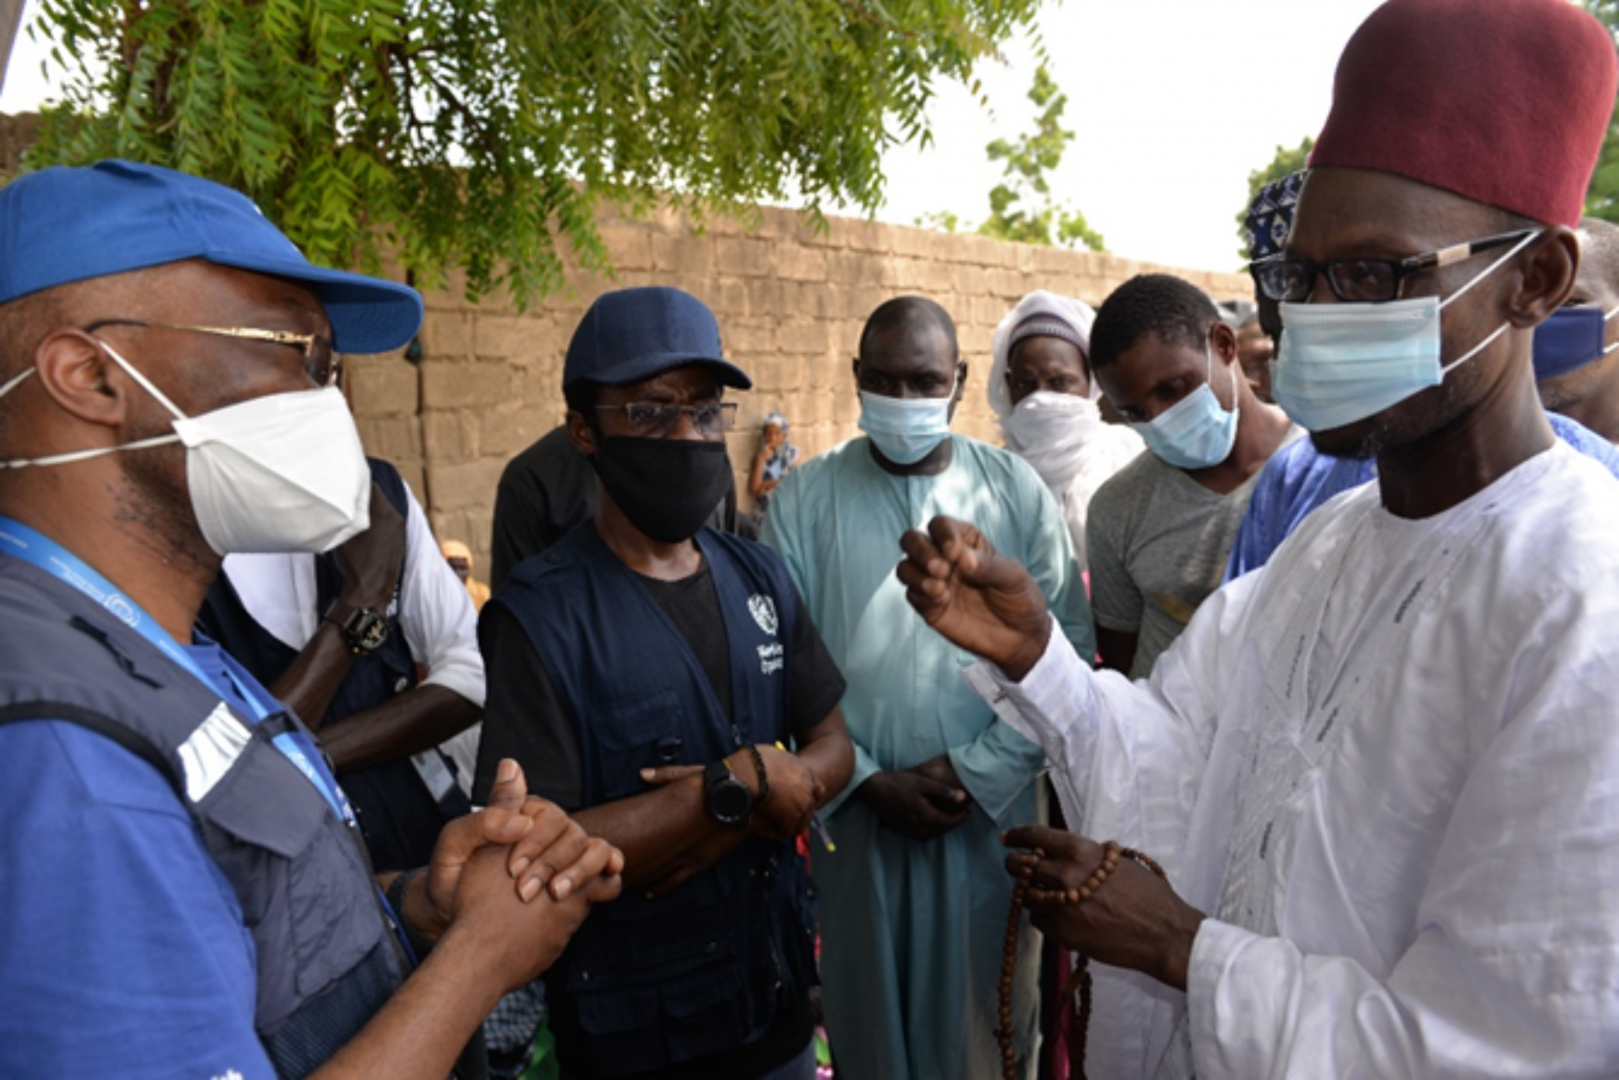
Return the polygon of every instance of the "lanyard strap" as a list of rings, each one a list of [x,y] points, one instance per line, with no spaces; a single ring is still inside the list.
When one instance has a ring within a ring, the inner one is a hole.
[[[191,658],[155,620],[109,581],[65,548],[25,525],[0,514],[0,549],[50,574],[57,579],[75,588],[143,637],[161,652],[212,690],[213,684]],[[255,709],[262,707],[263,703],[256,694],[244,694]]]
[[[0,549],[42,570],[73,587],[131,628],[215,694],[219,688],[160,624],[108,580],[67,549],[25,525],[0,514]],[[270,742],[300,771],[321,794],[343,822],[356,823],[351,806],[309,738],[294,729],[275,736]],[[226,677],[253,714],[254,724],[284,710],[228,653],[220,650]]]

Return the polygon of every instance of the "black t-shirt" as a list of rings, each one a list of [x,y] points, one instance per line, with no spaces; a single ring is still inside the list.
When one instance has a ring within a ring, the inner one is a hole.
[[[577,809],[582,798],[581,755],[574,719],[557,695],[525,632],[502,604],[486,606],[478,630],[488,676],[488,692],[475,786],[475,801],[486,801],[499,760],[510,756],[523,767],[529,790],[571,811]],[[699,573],[671,582],[639,577],[644,587],[674,623],[701,666],[728,718],[732,709],[728,641],[713,579],[706,562]],[[782,1007],[768,1032],[745,1046],[645,1074],[645,1080],[749,1080],[781,1065],[803,1050],[813,1033],[813,1008],[808,997]],[[800,599],[790,650],[788,694],[789,730],[798,735],[824,720],[842,698],[846,684]],[[564,1080],[584,1080],[584,1075],[564,1068]]]

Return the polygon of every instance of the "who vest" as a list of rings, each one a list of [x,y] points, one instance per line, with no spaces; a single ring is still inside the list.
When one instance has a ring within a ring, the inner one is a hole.
[[[218,695],[80,592],[21,560],[0,556],[0,724],[56,719],[96,730],[145,760],[166,778],[197,827],[201,841],[234,891],[255,947],[257,975],[255,1027],[280,1077],[302,1077],[328,1059],[365,1025],[402,981],[407,962],[386,921],[361,844],[308,779],[270,742],[276,735],[300,726],[291,715],[279,712],[256,724],[225,706]],[[239,749],[220,751],[235,740],[209,738],[239,725],[252,733]]]
[[[769,744],[789,738],[787,701],[792,631],[799,618],[796,596],[779,557],[760,545],[706,528],[696,538],[712,576],[728,640],[732,713],[726,716],[701,666],[677,628],[633,573],[602,543],[593,522],[585,522],[548,551],[519,565],[491,603],[503,604],[522,625],[560,701],[577,723],[585,808],[650,791],[638,773],[651,765],[712,763],[747,744]],[[793,843],[750,838],[722,861],[658,900],[632,890],[592,914],[547,976],[551,1022],[560,1058],[604,1077],[647,1071],[748,1044],[765,1034],[783,1004],[800,1002],[815,982],[813,897],[807,873]]]
[[[442,804],[432,797],[409,757],[404,757],[342,772],[338,777],[358,816],[374,866],[382,870],[400,870],[428,864],[439,830],[450,820],[472,810],[459,788],[452,788]],[[264,629],[247,610],[225,573],[221,573],[209,590],[198,618],[198,626],[267,686],[279,679],[300,653]],[[390,608],[388,637],[374,653],[355,656],[322,721],[323,727],[380,704],[418,685],[415,665],[395,607]],[[314,555],[317,614],[321,614],[337,599],[345,581],[334,554]],[[404,482],[392,464],[368,458],[372,476],[388,502],[404,518],[411,512]]]

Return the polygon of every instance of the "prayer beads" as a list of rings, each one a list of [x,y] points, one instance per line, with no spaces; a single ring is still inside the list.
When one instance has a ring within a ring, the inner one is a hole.
[[[1021,865],[1013,890],[1006,932],[999,989],[999,1024],[996,1034],[1001,1053],[1004,1080],[1018,1080],[1012,1028],[1012,995],[1019,926],[1025,904],[1031,902],[1040,906],[1079,905],[1096,895],[1123,858],[1132,859],[1167,881],[1166,874],[1158,863],[1147,855],[1111,840],[1104,843],[1102,860],[1078,889],[1041,889],[1033,885],[1034,869],[1045,856],[1044,850],[1036,849],[1020,856]],[[1091,981],[1086,954],[1075,952],[1075,969],[1060,994],[1064,1007],[1072,1005],[1077,990],[1078,1000],[1073,1039],[1070,1044],[1070,1080],[1085,1080],[1084,1060],[1091,1006]]]

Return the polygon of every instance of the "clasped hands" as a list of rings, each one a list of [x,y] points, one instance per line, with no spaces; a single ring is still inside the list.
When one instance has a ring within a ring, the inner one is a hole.
[[[623,853],[604,840],[587,836],[579,825],[553,803],[528,795],[522,769],[510,759],[501,762],[487,808],[452,821],[441,831],[429,867],[408,884],[403,913],[426,941],[446,942],[458,937],[491,952],[498,960],[497,972],[507,990],[526,984],[550,966],[594,904],[611,901],[620,894]]]

